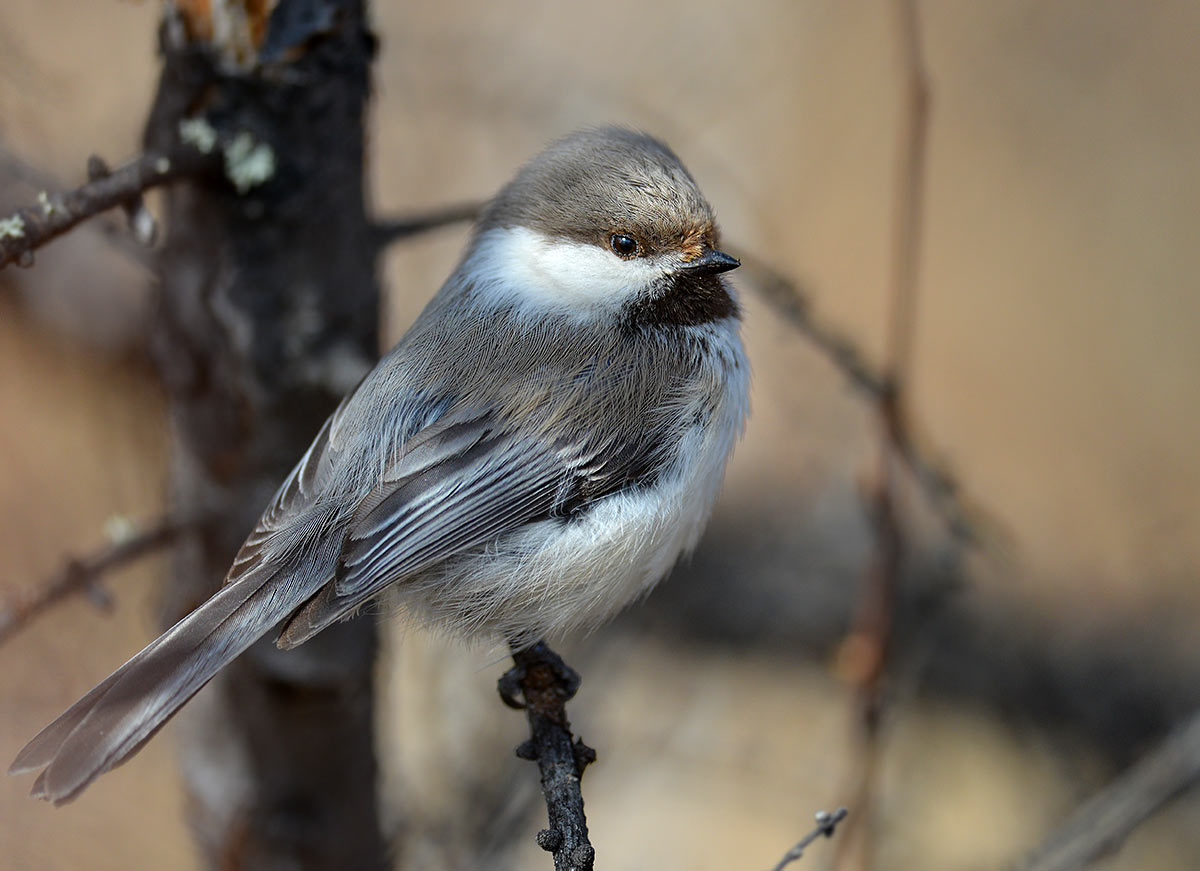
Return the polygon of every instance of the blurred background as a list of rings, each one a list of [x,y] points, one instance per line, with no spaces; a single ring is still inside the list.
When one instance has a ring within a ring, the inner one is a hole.
[[[919,9],[933,100],[909,409],[923,449],[950,468],[982,520],[984,546],[963,551],[948,537],[917,487],[901,489],[907,548],[870,847],[879,869],[1006,868],[1200,704],[1200,244],[1199,4],[1186,0],[1153,3],[926,0]],[[660,135],[683,157],[716,209],[729,250],[784,274],[811,298],[815,314],[882,364],[900,89],[897,41],[889,3],[776,0],[718,3],[393,2],[373,6],[380,46],[370,127],[369,185],[380,216],[487,197],[550,138],[588,124],[620,122]],[[874,464],[877,427],[862,394],[756,292],[754,271],[740,270],[746,340],[755,371],[752,419],[704,544],[644,605],[560,651],[585,677],[571,720],[600,757],[583,782],[592,837],[603,869],[767,869],[811,826],[813,812],[845,802],[856,766],[856,710],[839,654],[873,545],[860,491]],[[40,252],[34,270],[0,272],[0,595],[37,584],[65,559],[101,545],[113,518],[153,519],[163,501],[166,449],[164,404],[142,348],[149,277],[93,225]],[[534,767],[511,758],[526,726],[493,695],[503,657],[393,626],[379,671],[382,792],[403,868],[549,868],[532,835],[545,824]],[[65,186],[79,183],[91,152],[116,162],[135,151],[155,82],[156,2],[0,0],[0,145]],[[168,730],[133,761],[60,811],[27,799],[28,778],[0,779],[0,864],[16,869],[190,867],[192,861]],[[152,561],[109,579],[116,607],[106,615],[81,598],[64,603],[0,647],[0,757],[8,760],[32,733],[154,636],[158,564]],[[385,265],[387,341],[397,338],[456,263],[465,227],[395,246]],[[1200,795],[1182,796],[1097,868],[1166,870],[1200,868]],[[0,211],[33,199],[10,161],[0,155]],[[800,866],[827,864],[833,845],[820,843]]]

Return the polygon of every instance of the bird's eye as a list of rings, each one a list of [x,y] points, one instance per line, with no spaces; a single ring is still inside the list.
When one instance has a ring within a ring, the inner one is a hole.
[[[638,254],[639,248],[637,241],[631,236],[623,234],[613,234],[610,239],[610,246],[613,252],[618,256],[624,259],[630,259]]]

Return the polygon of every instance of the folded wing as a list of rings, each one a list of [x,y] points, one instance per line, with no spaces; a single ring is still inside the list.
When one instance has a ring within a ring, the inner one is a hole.
[[[390,585],[465,550],[490,542],[524,525],[550,517],[579,490],[582,455],[575,449],[500,429],[489,413],[454,415],[419,433],[406,447],[404,458],[359,505],[345,532],[336,580],[326,586],[291,620],[280,637],[280,646],[293,647],[355,610]]]

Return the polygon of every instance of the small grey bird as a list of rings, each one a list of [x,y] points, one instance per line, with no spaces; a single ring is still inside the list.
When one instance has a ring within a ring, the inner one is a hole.
[[[615,127],[580,132],[557,141],[526,165],[484,210],[461,263],[401,340],[334,412],[282,486],[236,557],[222,588],[48,725],[19,753],[9,773],[42,769],[33,794],[60,804],[77,796],[96,777],[129,758],[219,670],[277,625],[281,648],[295,647],[391,587],[408,614],[465,635],[488,634],[518,646],[596,624],[646,592],[696,543],[717,495],[728,458],[747,414],[748,366],[739,336],[739,306],[721,274],[740,264],[720,249],[712,210],[675,154],[654,138]]]

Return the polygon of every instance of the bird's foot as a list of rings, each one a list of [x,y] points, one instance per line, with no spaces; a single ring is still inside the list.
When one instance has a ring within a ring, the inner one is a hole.
[[[534,702],[534,697],[542,697],[546,692],[553,693],[560,705],[574,697],[581,683],[581,677],[541,640],[530,646],[513,650],[514,665],[498,681],[497,689],[502,700],[507,706],[516,709],[523,709]]]

